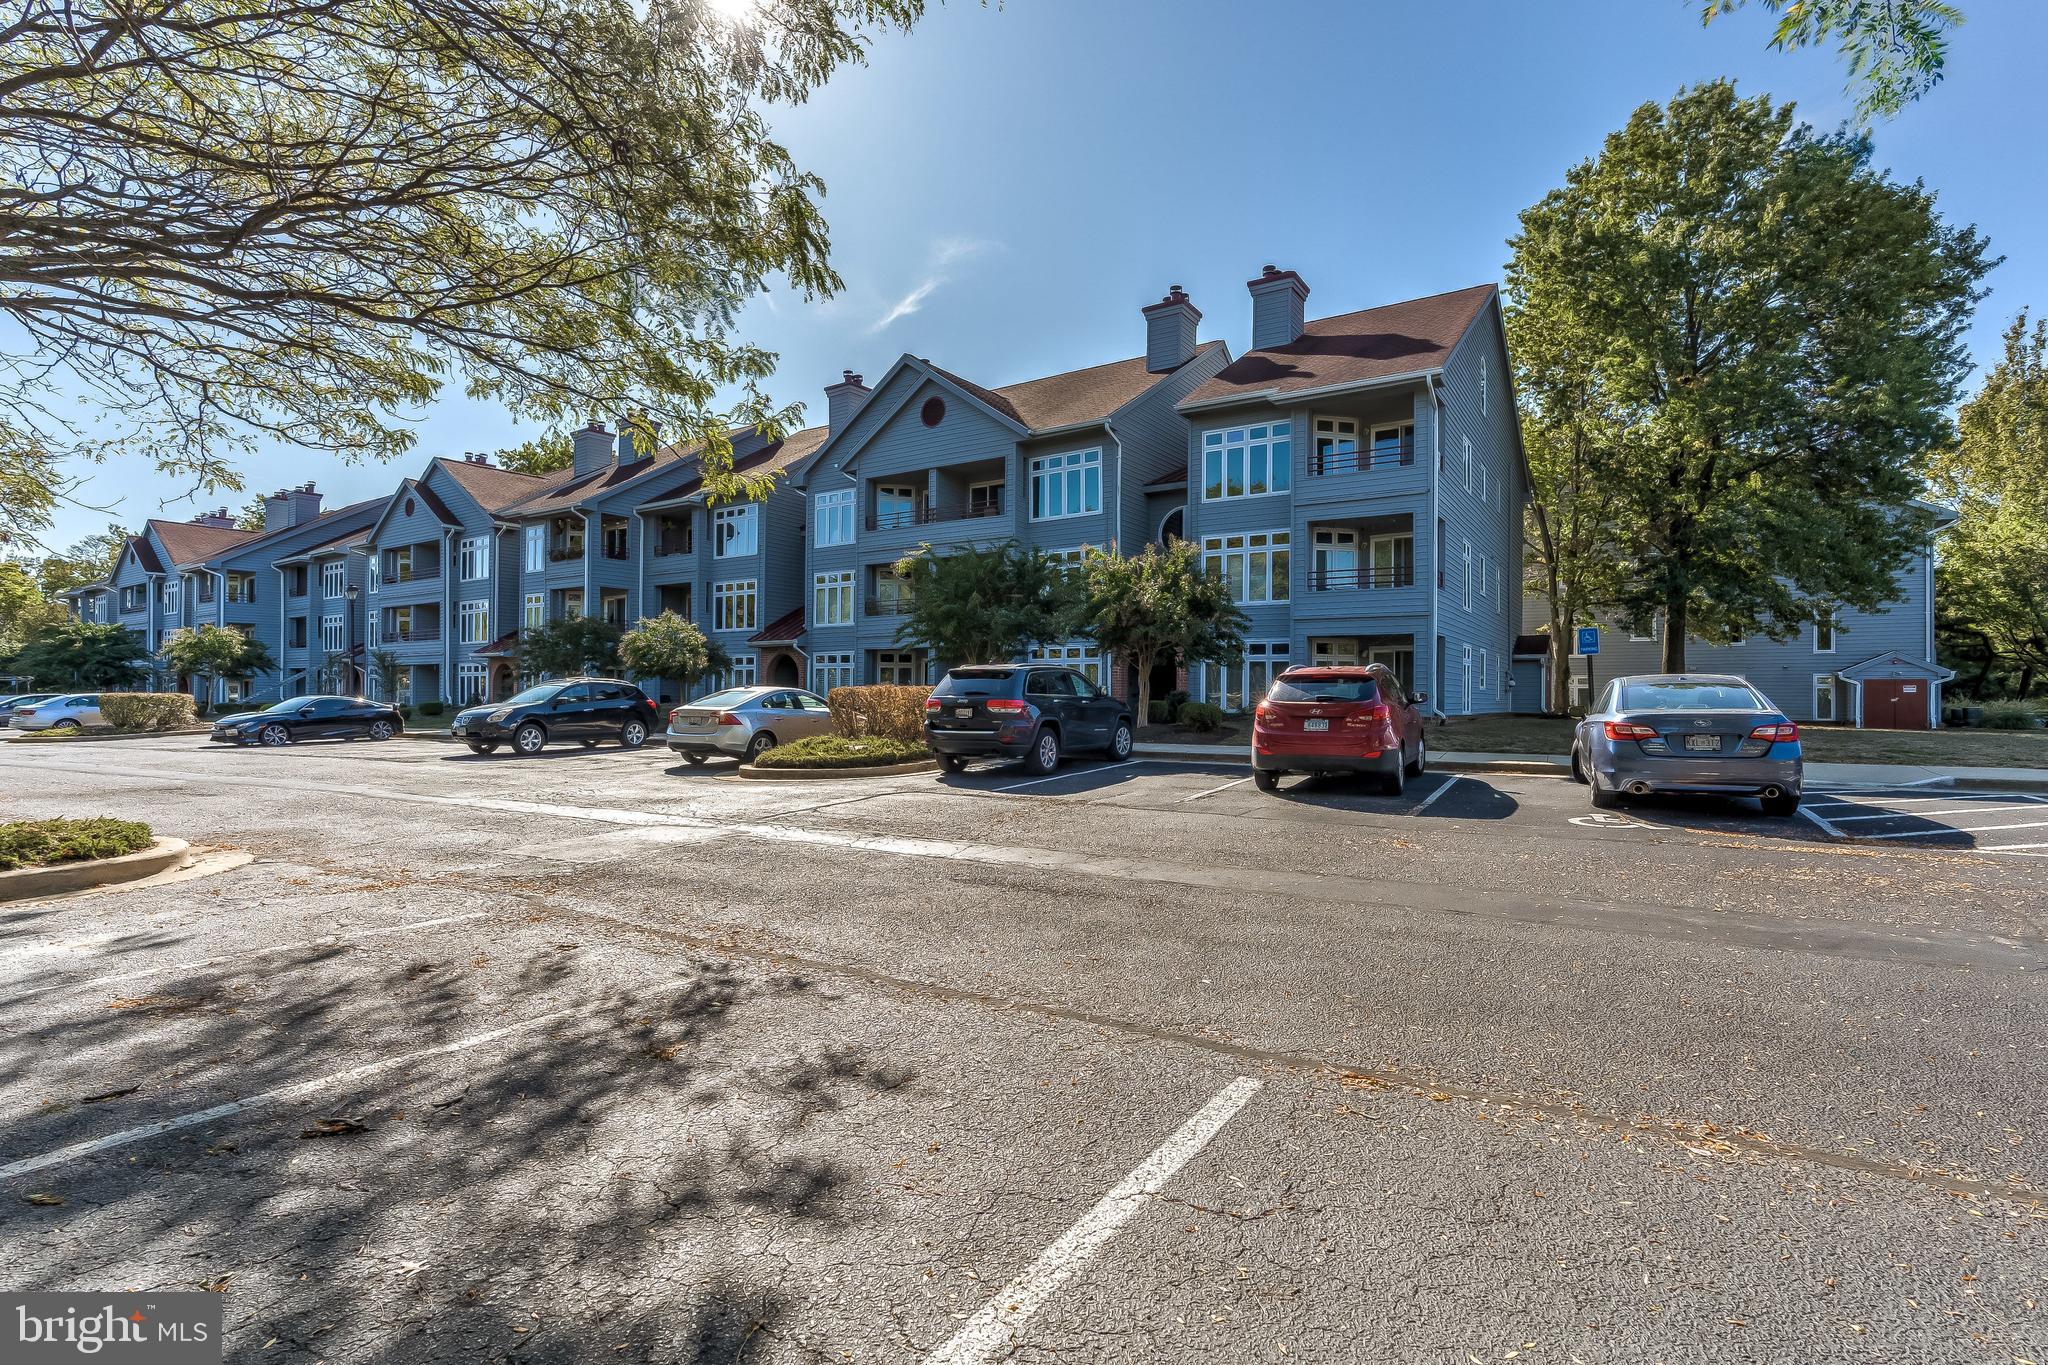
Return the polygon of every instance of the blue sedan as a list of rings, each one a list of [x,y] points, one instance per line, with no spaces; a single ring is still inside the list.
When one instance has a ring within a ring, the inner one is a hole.
[[[1768,816],[1787,817],[1799,810],[1803,779],[1803,758],[1796,725],[1739,675],[1664,674],[1617,677],[1603,692],[1598,706],[1577,725],[1571,757],[1573,778],[1590,784],[1593,806],[1610,809],[1626,798],[1662,793],[1703,793],[1757,798]]]

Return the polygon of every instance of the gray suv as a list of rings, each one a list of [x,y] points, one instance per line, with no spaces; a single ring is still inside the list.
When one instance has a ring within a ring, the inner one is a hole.
[[[1051,773],[1065,751],[1098,749],[1117,762],[1127,758],[1132,750],[1134,718],[1131,708],[1075,670],[1056,666],[1003,664],[955,668],[946,674],[925,704],[925,740],[946,771],[958,773],[974,757],[1018,758],[1034,773]]]

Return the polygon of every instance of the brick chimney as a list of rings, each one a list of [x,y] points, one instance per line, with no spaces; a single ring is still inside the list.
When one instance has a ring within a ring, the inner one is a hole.
[[[838,434],[872,392],[864,385],[863,376],[846,369],[842,374],[842,381],[825,387],[829,434]]]
[[[1179,284],[1172,284],[1163,300],[1143,308],[1147,337],[1146,353],[1148,373],[1163,373],[1178,368],[1192,358],[1197,346],[1197,328],[1202,315]]]
[[[220,529],[234,529],[236,518],[225,507],[193,516],[190,520],[190,524]]]
[[[593,421],[589,426],[573,433],[573,476],[579,478],[595,473],[607,467],[612,461],[614,453],[613,437],[602,421]]]
[[[1298,339],[1304,330],[1304,303],[1310,291],[1299,275],[1290,270],[1283,271],[1268,263],[1263,269],[1261,276],[1248,282],[1253,306],[1251,345],[1253,349],[1284,346]]]

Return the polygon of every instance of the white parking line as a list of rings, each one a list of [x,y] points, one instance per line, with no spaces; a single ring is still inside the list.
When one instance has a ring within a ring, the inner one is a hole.
[[[971,1365],[1005,1356],[1016,1343],[1016,1329],[1095,1256],[1110,1238],[1148,1205],[1150,1201],[1262,1087],[1259,1079],[1241,1076],[1228,1084],[1022,1272],[973,1315],[952,1339],[925,1358],[925,1365]]]
[[[388,927],[367,929],[345,935],[334,934],[296,943],[260,948],[198,960],[143,969],[73,982],[61,982],[38,986],[11,993],[6,998],[9,1002],[60,989],[88,990],[99,986],[157,975],[221,965],[242,958],[251,958],[348,943],[360,939],[464,922],[486,917],[487,912],[472,912]]]
[[[1827,819],[1818,814],[1805,803],[1796,808],[1799,815],[1814,824],[1830,837],[1836,839],[1847,839],[1847,835]]]
[[[1457,775],[1450,775],[1446,781],[1420,803],[1411,814],[1417,816],[1422,814],[1462,779]]]
[[[1221,792],[1253,780],[1251,776],[1245,776],[1219,785],[1180,799],[1182,803],[1192,802]]]
[[[0,1182],[149,1138],[194,1127],[252,1109],[308,1095],[326,1092],[337,1086],[428,1058],[465,1051],[567,1019],[615,1007],[615,1002],[608,1000],[554,1011],[450,1043],[391,1056],[334,1073],[291,1084],[233,1101],[76,1143],[0,1166]],[[654,986],[649,995],[683,988],[696,978],[683,976]]]
[[[1974,814],[1978,813],[2039,808],[2031,804],[1988,805],[1981,804],[1974,806],[1957,807],[1944,810],[1922,811],[1880,811],[1875,813],[1849,816],[1836,815],[1831,818],[1838,823],[1893,819],[1930,819],[1941,816]]]
[[[1970,836],[1985,833],[2019,829],[2048,828],[2048,821],[2041,821],[1987,826],[1967,829],[1951,827],[1920,831],[1891,832],[1857,837],[1873,839],[1890,839],[1916,837]]]
[[[1868,807],[1876,804],[1899,805],[1949,801],[1974,797],[1990,799],[2012,799],[2017,796],[2020,800],[2039,803],[2048,799],[2007,791],[1958,791],[1935,796],[1884,798],[1871,796],[1861,800],[1818,801],[1811,804]]]
[[[1008,792],[1055,781],[1075,778],[1097,770],[1085,769],[1067,771],[987,790],[994,792]],[[1146,758],[1127,759],[1117,767],[1156,763],[1166,761]]]

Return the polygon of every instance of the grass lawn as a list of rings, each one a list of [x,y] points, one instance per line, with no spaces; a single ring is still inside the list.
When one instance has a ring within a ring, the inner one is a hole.
[[[1801,740],[1808,761],[2048,768],[2048,732],[1987,730],[1899,731],[1801,725]],[[1562,755],[1569,751],[1573,723],[1567,719],[1531,716],[1489,716],[1455,720],[1429,729],[1431,745],[1440,751],[1519,753]]]

